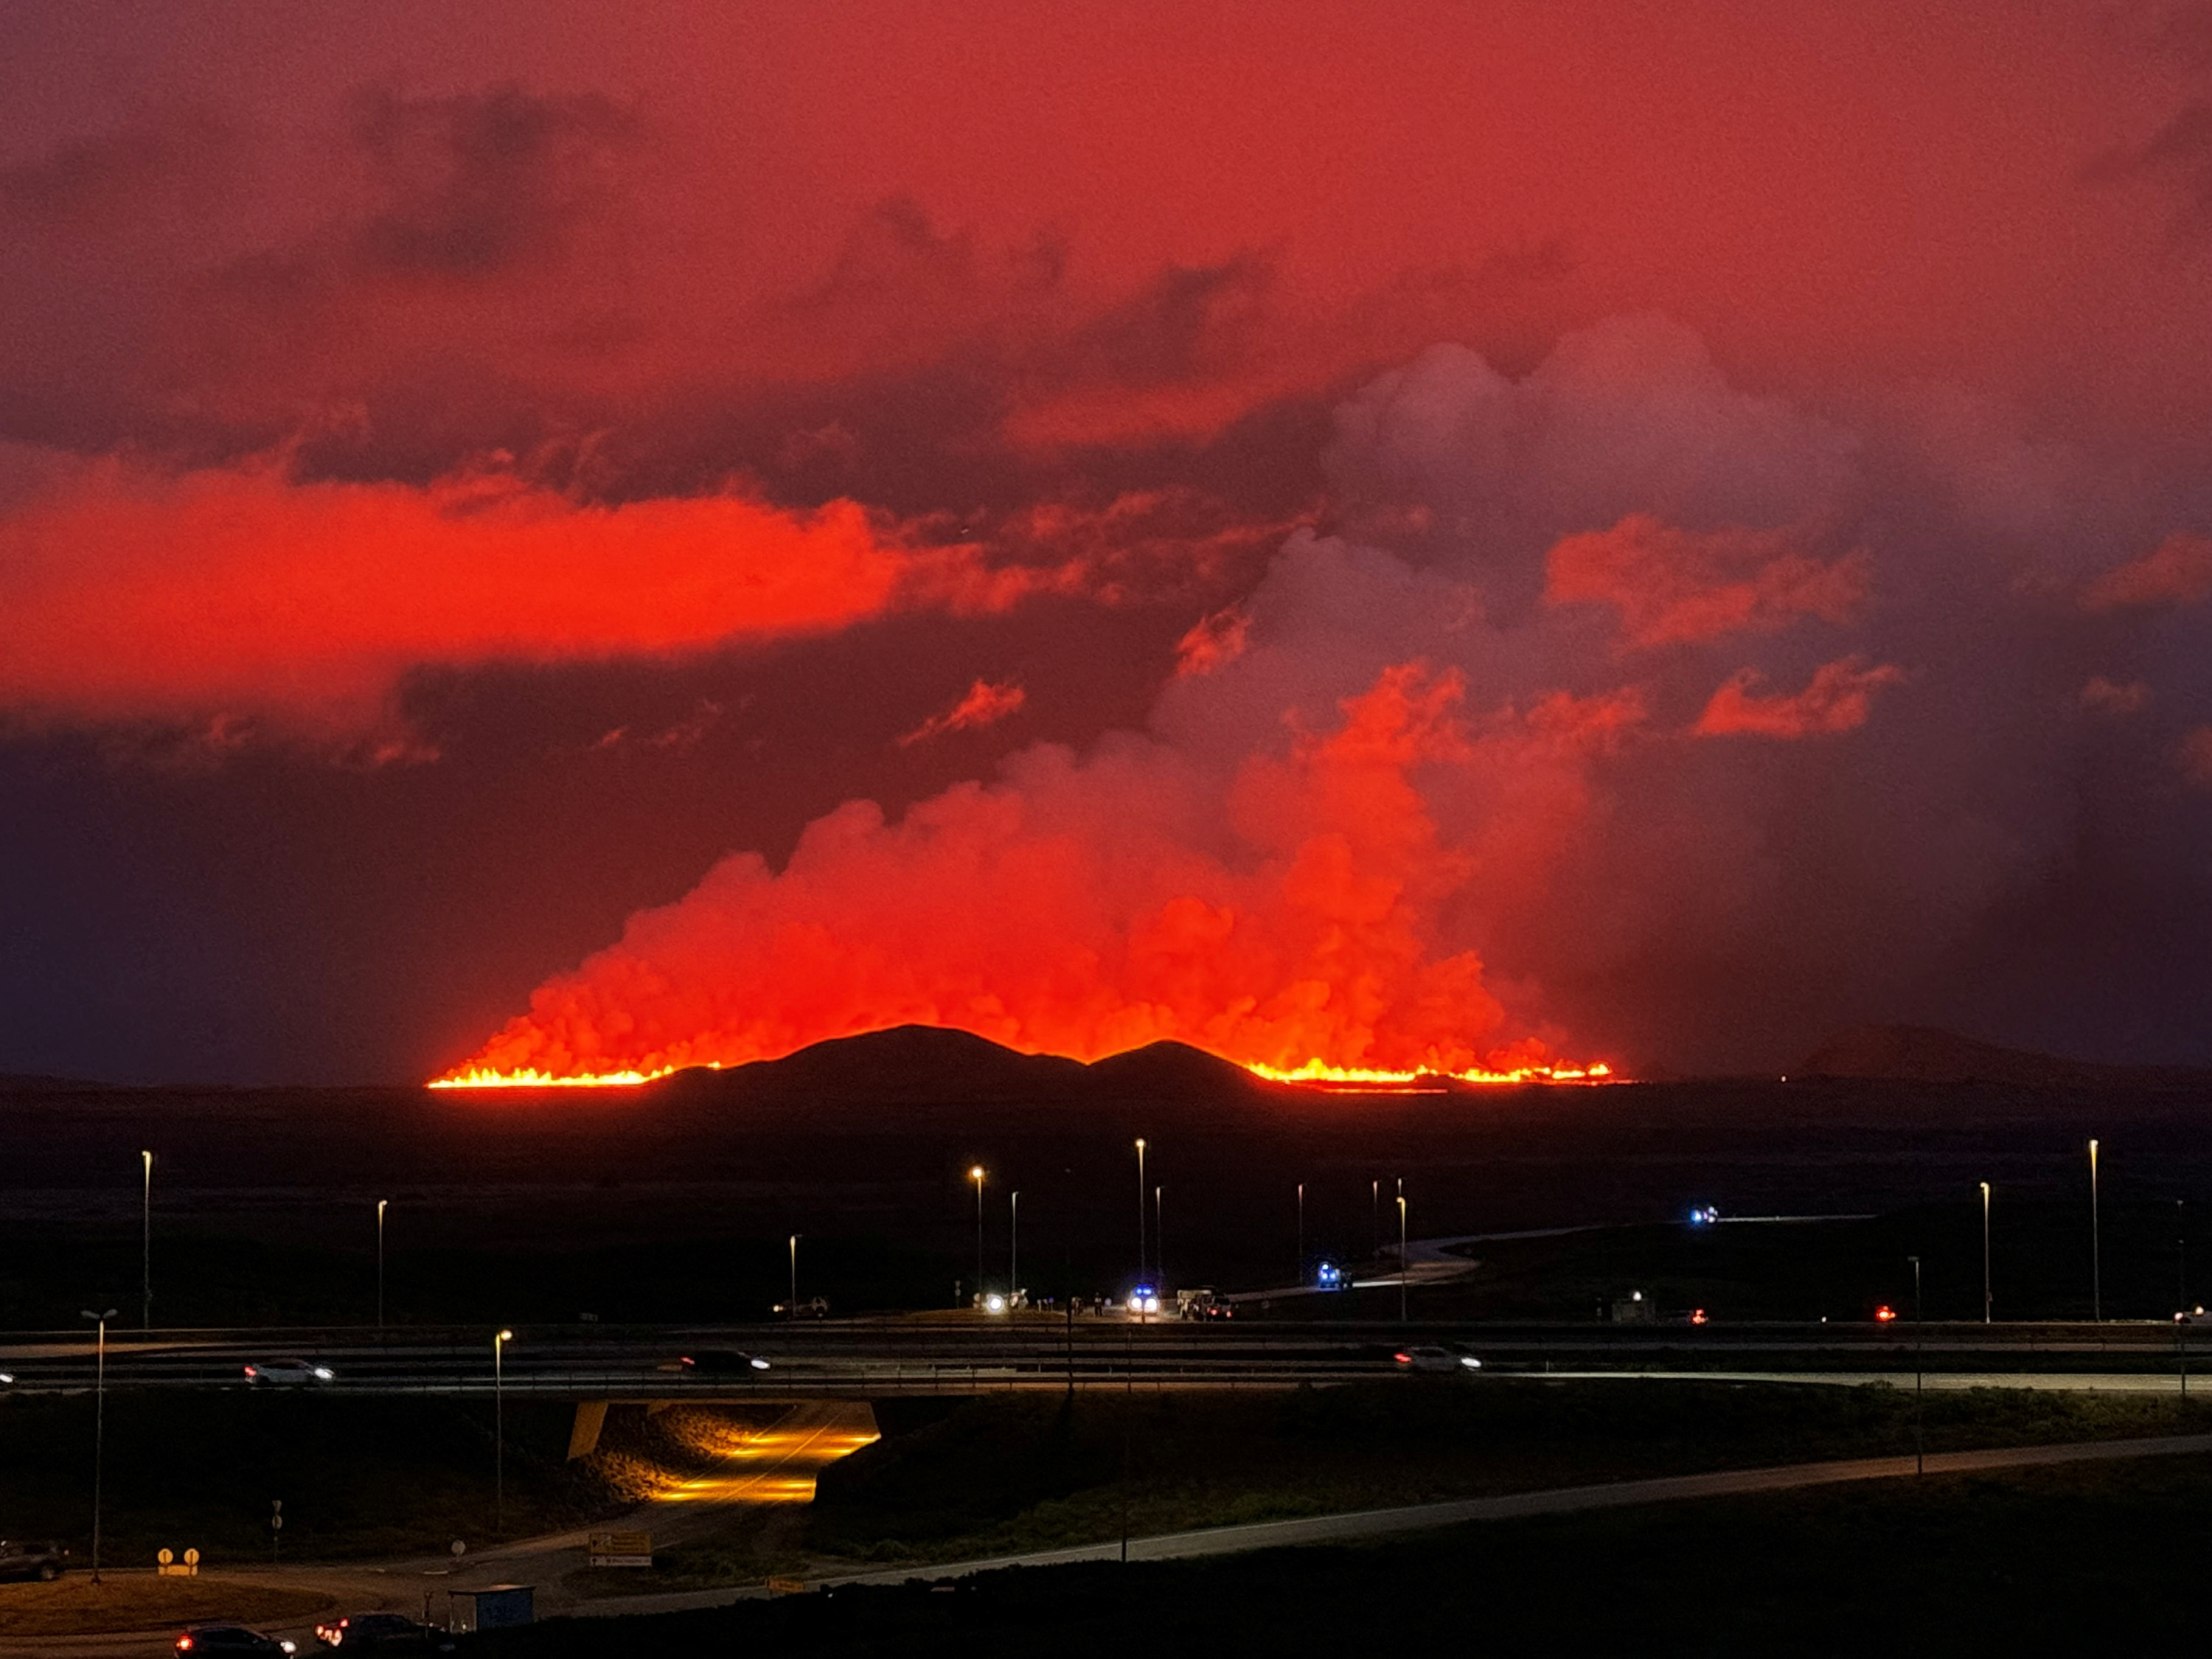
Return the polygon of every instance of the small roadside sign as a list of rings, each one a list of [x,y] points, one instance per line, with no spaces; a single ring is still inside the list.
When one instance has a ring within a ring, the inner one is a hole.
[[[805,1594],[806,1589],[805,1582],[800,1578],[784,1577],[770,1577],[767,1581],[767,1588],[771,1596]]]
[[[641,1531],[605,1532],[592,1533],[589,1544],[589,1565],[593,1567],[651,1568],[653,1564],[650,1533]]]

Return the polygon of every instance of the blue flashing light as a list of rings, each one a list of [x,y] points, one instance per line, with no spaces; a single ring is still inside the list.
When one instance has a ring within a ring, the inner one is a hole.
[[[1340,1288],[1343,1281],[1342,1270],[1334,1262],[1323,1261],[1318,1266],[1316,1281],[1319,1286],[1325,1288]]]

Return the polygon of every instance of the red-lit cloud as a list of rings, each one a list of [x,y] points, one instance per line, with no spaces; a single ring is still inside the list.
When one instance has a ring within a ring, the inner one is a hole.
[[[951,708],[933,715],[896,739],[899,746],[905,747],[951,732],[975,729],[995,724],[1018,712],[1026,701],[1026,692],[1019,682],[992,683],[978,678]]]
[[[345,728],[374,720],[404,672],[422,664],[546,663],[695,652],[714,644],[828,630],[907,605],[994,607],[1019,597],[1022,578],[984,572],[969,549],[906,547],[849,501],[795,514],[732,495],[588,506],[499,475],[453,477],[430,486],[295,482],[274,467],[161,475],[110,463],[79,470],[0,516],[0,606],[9,620],[0,653],[0,701],[62,717],[125,718],[227,714]]]
[[[2093,611],[2198,603],[2212,596],[2212,538],[2177,532],[2150,553],[2110,571],[2088,584],[2081,595],[2084,607]]]
[[[1805,556],[1788,533],[1726,529],[1700,535],[1673,529],[1643,514],[1626,517],[1608,531],[1567,537],[1553,548],[1547,558],[1545,597],[1552,605],[1611,604],[1620,613],[1621,641],[1626,649],[1709,641],[1738,632],[1771,632],[1806,616],[1838,624],[1848,621],[1867,596],[1869,562],[1863,551],[1826,562]]]
[[[1758,689],[1765,678],[1757,670],[1742,670],[1713,694],[1692,729],[1699,736],[1749,735],[1786,739],[1846,732],[1863,725],[1870,714],[1875,694],[1883,687],[1901,683],[1907,676],[1894,665],[1868,665],[1863,659],[1851,658],[1821,665],[1802,692],[1760,695]]]

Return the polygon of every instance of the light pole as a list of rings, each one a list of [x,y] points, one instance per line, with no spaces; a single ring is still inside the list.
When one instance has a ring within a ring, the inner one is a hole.
[[[1984,1280],[1984,1325],[1992,1322],[1992,1306],[1990,1267],[1990,1224],[1991,1188],[1987,1180],[1978,1183],[1982,1202]]]
[[[1156,1296],[1164,1290],[1164,1245],[1163,1200],[1164,1188],[1157,1183],[1153,1188],[1153,1249],[1156,1281],[1154,1285]]]
[[[385,1306],[385,1229],[388,1200],[379,1199],[376,1207],[377,1228],[377,1325],[380,1331],[386,1323]]]
[[[143,1193],[142,1213],[142,1290],[143,1300],[142,1328],[150,1330],[151,1291],[150,1275],[150,1190],[154,1154],[149,1150],[142,1152],[143,1175]]]
[[[1379,1178],[1370,1181],[1370,1256],[1379,1258],[1380,1248],[1379,1194]]]
[[[1400,1255],[1399,1258],[1400,1313],[1401,1324],[1407,1321],[1407,1202],[1401,1192],[1396,1200],[1400,1226]]]
[[[2093,1218],[2093,1322],[2101,1322],[2101,1276],[2098,1164],[2099,1141],[2093,1138],[2087,1143],[2092,1188]]]
[[[503,1509],[503,1346],[514,1337],[511,1329],[502,1328],[495,1335],[495,1535],[504,1535]]]
[[[790,1317],[795,1320],[798,1316],[798,1308],[796,1270],[797,1245],[800,1236],[794,1233],[789,1237],[790,1276],[789,1299],[786,1307]]]
[[[106,1322],[115,1316],[117,1310],[112,1308],[102,1312],[81,1310],[83,1316],[96,1322],[95,1455],[91,1583],[100,1583],[101,1500],[104,1460],[104,1364]]]
[[[1018,1188],[1010,1193],[1010,1280],[1006,1305],[1012,1312],[1020,1289],[1018,1270]]]
[[[971,1167],[969,1176],[975,1183],[976,1199],[976,1249],[975,1306],[981,1307],[983,1291],[984,1265],[984,1187],[986,1172],[981,1164]]]
[[[1915,1407],[1916,1475],[1924,1474],[1924,1440],[1923,1426],[1923,1349],[1921,1275],[1921,1258],[1916,1255],[1909,1258],[1913,1270],[1915,1291],[1914,1304],[1916,1377]]]
[[[1139,1136],[1134,1142],[1136,1151],[1139,1234],[1138,1282],[1143,1283],[1146,1276],[1146,1238],[1145,1158],[1146,1141]]]
[[[1303,1285],[1304,1271],[1304,1183],[1301,1182],[1297,1184],[1297,1253],[1293,1285]]]

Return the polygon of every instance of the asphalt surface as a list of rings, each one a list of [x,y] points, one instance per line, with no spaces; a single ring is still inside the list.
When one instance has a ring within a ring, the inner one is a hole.
[[[328,1367],[332,1381],[309,1385],[343,1394],[473,1395],[493,1392],[574,1399],[878,1399],[893,1395],[1076,1388],[1286,1386],[1370,1379],[1401,1369],[1393,1356],[1408,1344],[1442,1344],[1482,1358],[1486,1374],[1686,1374],[1834,1382],[1895,1381],[1920,1370],[1941,1386],[1989,1385],[2178,1389],[2183,1373],[2212,1368],[2212,1332],[2165,1324],[1906,1325],[1444,1326],[1239,1321],[1138,1324],[1089,1316],[1071,1326],[1044,1314],[1009,1320],[954,1316],[769,1327],[516,1330],[495,1376],[490,1333],[410,1328],[129,1334],[108,1343],[105,1382],[111,1389],[251,1388],[247,1364],[295,1357]],[[92,1346],[76,1334],[0,1341],[0,1366],[18,1392],[81,1391],[95,1381]],[[708,1348],[759,1355],[769,1368],[706,1375],[683,1370],[680,1356]]]

